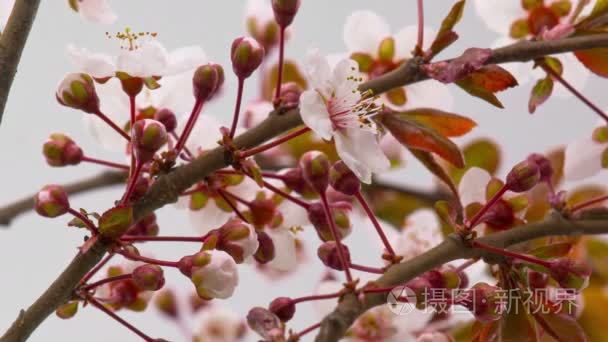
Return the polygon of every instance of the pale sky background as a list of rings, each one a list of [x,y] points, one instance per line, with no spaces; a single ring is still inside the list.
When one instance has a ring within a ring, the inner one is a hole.
[[[42,144],[51,132],[65,132],[83,147],[85,153],[114,160],[121,157],[98,148],[82,126],[81,113],[59,106],[54,97],[55,87],[64,74],[73,70],[66,56],[65,47],[70,42],[94,50],[117,51],[117,41],[107,41],[105,31],[114,32],[130,25],[135,31],[157,31],[161,41],[170,49],[188,45],[201,45],[211,60],[222,64],[227,72],[224,98],[207,107],[206,114],[228,117],[232,112],[236,80],[232,74],[228,56],[230,44],[235,37],[244,34],[243,11],[245,0],[208,1],[109,0],[119,16],[117,23],[108,27],[85,22],[68,8],[66,0],[43,1],[26,47],[0,129],[0,150],[4,162],[0,182],[0,204],[33,192],[48,183],[61,183],[94,174],[100,169],[90,165],[68,168],[49,168],[40,153]],[[507,109],[501,110],[468,95],[456,87],[451,88],[455,99],[454,111],[474,118],[480,126],[461,142],[480,136],[490,136],[504,147],[503,172],[531,152],[542,152],[553,146],[566,143],[590,131],[597,121],[593,113],[575,99],[553,98],[532,116],[526,110],[531,85],[529,83],[499,95]],[[20,217],[7,229],[0,227],[0,269],[4,270],[0,287],[0,329],[4,330],[16,317],[19,309],[27,307],[55,278],[75,254],[77,245],[82,241],[82,233],[65,227],[67,217],[50,220],[29,214]],[[406,25],[415,25],[415,0],[382,0],[374,1],[352,0],[304,0],[301,10],[295,21],[293,38],[287,47],[286,56],[299,59],[311,45],[329,53],[343,52],[342,30],[345,19],[352,10],[373,9],[389,21],[394,32]],[[136,336],[93,308],[85,308],[72,320],[64,321],[52,316],[34,333],[30,341],[137,341]],[[254,305],[264,306],[277,295],[299,296],[311,294],[321,274],[321,267],[303,269],[295,276],[276,282],[261,279],[246,266],[240,267],[241,283],[234,297],[227,301],[227,305],[243,315]],[[498,36],[487,29],[474,12],[471,1],[468,5],[462,22],[457,28],[462,40],[445,52],[442,57],[456,56],[468,46],[489,47]],[[177,328],[150,310],[146,314],[119,313],[150,335],[176,341],[183,340]],[[101,211],[120,195],[121,187],[71,197],[72,206]],[[162,233],[192,235],[186,215],[169,206],[157,212]],[[392,179],[421,186],[430,185],[430,178],[411,158],[408,168],[392,175]],[[437,27],[454,1],[427,0],[426,5],[427,24]],[[364,251],[368,240],[357,224],[349,241],[350,248],[361,263],[372,263]],[[299,330],[319,320],[309,304],[298,306],[298,313],[289,326]],[[173,259],[191,252],[193,247],[176,244],[156,244],[154,255]],[[585,93],[603,109],[608,103],[599,79],[592,76],[585,89]],[[190,289],[187,280],[176,272],[168,271],[168,286]],[[253,97],[253,86],[246,88],[245,99]],[[256,340],[251,333],[248,340]]]

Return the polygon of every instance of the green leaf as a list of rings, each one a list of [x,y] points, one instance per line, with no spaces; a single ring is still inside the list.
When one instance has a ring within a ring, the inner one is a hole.
[[[473,167],[478,167],[487,171],[492,175],[494,175],[500,166],[501,158],[499,147],[495,142],[487,138],[481,138],[474,140],[462,147],[462,151],[465,162],[465,168],[455,168],[448,165],[448,172],[457,185],[466,171]]]
[[[104,212],[99,220],[99,231],[102,236],[110,238],[118,238],[132,226],[134,222],[133,215],[133,208],[130,206],[118,206],[107,210],[109,211]]]
[[[538,80],[534,87],[532,89],[531,96],[529,101],[528,108],[530,113],[534,113],[537,107],[545,102],[550,96],[553,90],[554,83],[551,77],[545,77],[545,78]]]
[[[463,13],[465,2],[465,0],[461,0],[454,4],[451,9],[447,16],[443,20],[440,29],[437,35],[430,48],[434,56],[439,53],[450,45],[457,40],[458,36],[453,30],[454,26],[461,20]]]
[[[482,99],[499,108],[504,108],[502,104],[495,95],[496,93],[518,85],[517,81],[508,71],[501,67],[496,65],[488,65],[483,67],[464,78],[455,82],[459,87],[471,95]]]
[[[598,18],[608,15],[608,0],[596,0],[595,4],[592,10],[589,15],[576,24],[577,30],[580,29],[588,30],[596,27],[597,26],[595,22]],[[599,21],[600,23],[603,21]]]
[[[469,132],[477,125],[474,121],[467,117],[452,113],[442,111],[437,109],[429,108],[419,108],[402,112],[403,113],[418,122],[426,126],[435,129],[440,134],[446,137],[459,137]]]

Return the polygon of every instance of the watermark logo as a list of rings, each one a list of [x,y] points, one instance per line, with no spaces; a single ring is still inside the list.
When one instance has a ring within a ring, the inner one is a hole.
[[[399,286],[394,288],[388,293],[387,298],[387,302],[389,310],[396,315],[401,316],[410,313],[414,311],[417,300],[417,298],[413,290],[405,286]]]

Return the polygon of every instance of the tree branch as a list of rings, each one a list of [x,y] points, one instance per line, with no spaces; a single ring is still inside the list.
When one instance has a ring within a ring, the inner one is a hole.
[[[13,80],[16,73],[20,58],[39,6],[40,0],[18,0],[15,3],[8,21],[0,36],[0,124],[2,120],[4,110]]]
[[[87,253],[77,255],[59,277],[42,295],[34,304],[20,314],[18,318],[8,331],[0,338],[0,342],[24,341],[49,314],[68,299],[80,279],[101,259],[109,245],[107,241],[98,240]],[[151,212],[177,200],[179,194],[215,171],[231,164],[230,156],[222,147],[218,147],[196,158],[190,163],[176,168],[166,175],[158,177],[146,195],[134,205],[134,216],[137,221]],[[574,49],[585,49],[597,47],[608,47],[608,34],[600,34],[590,37],[575,37],[552,42],[519,43],[497,50],[492,60],[493,63],[534,59],[544,55],[564,52],[565,46]],[[272,112],[265,121],[236,138],[233,143],[239,148],[249,148],[260,144],[288,130],[302,124],[298,109],[293,109],[284,113]],[[421,62],[418,58],[413,58],[400,67],[378,78],[361,84],[361,91],[371,90],[376,95],[394,88],[427,79],[419,67]],[[366,308],[350,296],[346,296],[335,312],[324,320],[319,341],[335,341]],[[442,244],[448,251],[436,248],[414,261],[419,268],[429,269],[452,258],[450,251],[461,251],[451,244],[459,242],[452,237]],[[418,272],[408,271],[407,262],[393,267],[382,279],[395,280],[412,277]],[[595,222],[603,227],[608,231],[606,222]],[[376,302],[381,302],[377,297]]]
[[[90,177],[63,185],[63,187],[69,195],[73,195],[105,187],[124,183],[126,175],[122,172],[112,171],[106,171]],[[11,222],[14,219],[21,214],[33,209],[34,203],[34,194],[32,194],[0,208],[0,225],[8,226]]]

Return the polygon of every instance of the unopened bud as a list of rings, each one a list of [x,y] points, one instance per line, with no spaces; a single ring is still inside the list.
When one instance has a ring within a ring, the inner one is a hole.
[[[591,273],[591,268],[586,262],[578,261],[568,258],[561,258],[556,260],[551,261],[550,271],[551,277],[557,281],[562,288],[567,289],[572,289],[578,291],[585,289],[588,286]]]
[[[251,201],[250,204],[251,219],[250,221],[254,226],[258,227],[262,227],[270,223],[274,219],[277,212],[277,205],[272,199],[268,198],[257,197],[257,198]]]
[[[166,132],[170,133],[174,131],[177,126],[177,119],[173,111],[172,111],[168,109],[164,108],[157,111],[156,112],[154,116],[154,120],[161,122],[164,126],[166,130]]]
[[[43,145],[43,153],[47,162],[50,166],[59,167],[69,165],[74,165],[78,164],[82,161],[83,151],[72,139],[65,135],[60,133],[53,133]]]
[[[200,298],[207,299],[217,298],[224,299],[231,297],[238,283],[237,265],[232,257],[224,252],[220,251],[209,251],[209,257],[210,261],[202,267],[195,267],[190,278],[196,289],[197,293]],[[194,265],[197,261],[195,257]]]
[[[67,319],[71,318],[77,313],[78,307],[78,303],[77,301],[74,301],[64,304],[58,308],[55,312],[58,317],[62,319]]]
[[[135,284],[144,290],[149,291],[156,291],[160,289],[164,286],[165,281],[163,271],[161,267],[157,265],[151,264],[146,264],[138,267],[133,270],[132,274],[132,278]]]
[[[259,245],[257,250],[254,255],[256,261],[261,264],[265,264],[273,260],[275,256],[275,249],[273,241],[267,233],[263,231],[257,231],[257,237]]]
[[[464,306],[471,311],[477,320],[485,323],[500,319],[505,308],[505,303],[502,295],[504,292],[501,288],[481,282],[476,284],[461,297],[462,301],[458,301]]]
[[[292,299],[287,297],[278,297],[271,302],[269,306],[269,311],[276,315],[282,322],[286,322],[292,319],[296,311],[296,306]]]
[[[412,291],[415,295],[416,299],[416,303],[412,303],[419,309],[423,309],[427,307],[429,298],[431,300],[431,293],[432,285],[426,278],[422,277],[418,277],[409,281],[405,286]]]
[[[265,53],[264,47],[256,40],[250,37],[239,37],[233,41],[231,49],[231,58],[233,70],[239,79],[243,79],[247,78],[259,67],[263,60]]]
[[[59,84],[56,93],[56,97],[59,103],[65,106],[81,110],[88,113],[97,113],[99,110],[99,101],[92,78],[88,75],[83,73],[70,73],[65,76],[63,80]]]
[[[534,163],[538,166],[540,175],[540,181],[550,183],[554,172],[551,162],[548,158],[542,155],[537,153],[533,153],[528,156],[527,160]]]
[[[360,182],[358,178],[343,161],[340,160],[333,165],[330,170],[330,183],[334,189],[347,195],[351,196],[356,194],[360,191],[361,187]]]
[[[300,0],[272,0],[272,6],[276,22],[280,25],[278,26],[285,28],[291,24],[299,8],[300,4]]]
[[[167,142],[168,136],[164,125],[156,120],[150,119],[143,119],[136,122],[131,130],[132,138],[132,142],[136,158],[140,162],[146,162],[151,160],[156,152]]]
[[[304,197],[309,198],[316,195],[315,191],[306,181],[303,176],[301,168],[297,167],[298,168],[293,168],[284,173],[282,179],[285,185],[291,190],[296,192]]]
[[[326,241],[318,248],[317,253],[318,256],[325,266],[335,270],[344,270],[344,266],[341,261],[338,251],[338,246],[335,241]],[[342,244],[342,251],[347,263],[350,263],[350,254],[349,250],[347,246]]]
[[[526,160],[521,162],[514,166],[507,176],[506,181],[506,185],[508,189],[514,192],[523,192],[529,190],[533,187],[539,182],[540,178],[540,170],[538,165],[534,162],[528,161],[530,160]]]
[[[239,219],[234,218],[230,220],[221,227],[219,229],[220,238],[215,249],[221,250],[232,256],[237,263],[242,263],[243,261],[251,256],[258,250],[259,244],[255,230],[249,225]]]
[[[203,267],[209,264],[211,260],[211,254],[207,252],[198,252],[197,254],[182,257],[178,262],[177,268],[179,269],[181,273],[191,278],[192,273],[195,269]]]
[[[193,77],[193,94],[196,99],[202,101],[207,101],[215,95],[222,85],[224,81],[224,71],[220,64],[209,63],[205,65],[199,66],[196,70]]]
[[[42,216],[51,218],[63,215],[69,210],[70,206],[67,194],[61,186],[57,185],[46,185],[38,192],[34,198],[35,203],[34,207],[37,213]]]
[[[172,290],[168,289],[164,289],[156,295],[154,302],[157,309],[162,313],[169,317],[174,319],[178,317],[178,312],[177,299],[175,294]]]
[[[301,156],[299,161],[299,165],[302,170],[303,177],[311,186],[314,190],[321,194],[325,192],[329,183],[329,175],[330,163],[327,155],[319,151],[310,151]]]
[[[315,228],[318,235],[322,241],[333,241],[334,238],[322,203],[318,202],[310,204],[308,208],[308,219]],[[338,205],[332,204],[331,211],[332,216],[336,225],[337,231],[340,239],[343,239],[350,234],[351,228],[351,223],[348,214],[351,209],[350,205],[346,203],[341,203]]]
[[[143,218],[130,228],[127,230],[126,235],[135,236],[158,236],[159,228],[156,220],[156,216],[153,212]]]
[[[301,93],[302,93],[302,89],[297,83],[293,82],[289,82],[281,84],[281,107],[286,110],[295,108],[299,106]]]
[[[271,341],[271,338],[275,331],[281,330],[281,322],[279,318],[274,314],[268,310],[264,308],[258,307],[254,307],[248,312],[247,317],[247,323],[250,328],[257,333],[266,340]]]

